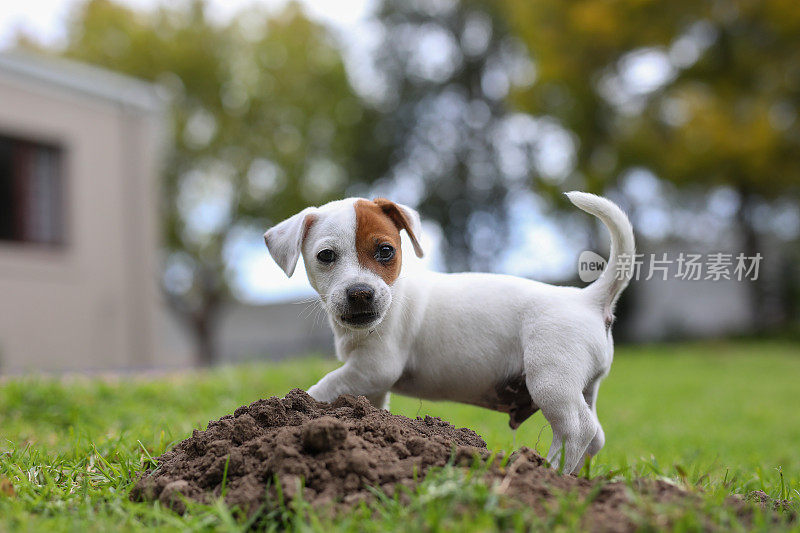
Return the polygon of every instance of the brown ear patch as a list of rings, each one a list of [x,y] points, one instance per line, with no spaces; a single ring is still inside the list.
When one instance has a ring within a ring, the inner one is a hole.
[[[402,259],[399,226],[377,201],[357,200],[355,204],[356,220],[356,250],[359,263],[364,267],[376,273],[388,284],[392,284],[400,274]],[[381,244],[389,244],[395,249],[395,255],[391,260],[383,262],[377,260],[376,256],[378,249]]]
[[[423,257],[422,249],[416,235],[411,222],[397,204],[384,198],[377,198],[373,200],[392,220],[399,230],[405,229],[411,241],[415,251],[418,257]]]

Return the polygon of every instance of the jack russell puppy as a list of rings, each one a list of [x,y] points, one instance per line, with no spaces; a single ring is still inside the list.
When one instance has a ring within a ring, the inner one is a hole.
[[[344,394],[365,395],[374,406],[387,407],[390,391],[428,400],[452,400],[508,413],[513,430],[540,408],[553,430],[553,440],[547,456],[548,463],[568,473],[579,471],[585,458],[596,454],[604,444],[604,434],[595,412],[599,385],[610,369],[613,355],[611,328],[615,303],[633,274],[627,266],[635,248],[631,223],[618,206],[604,198],[579,191],[566,194],[575,206],[599,218],[610,230],[611,242],[609,264],[597,280],[585,288],[556,286],[506,275],[473,273],[447,274],[429,272],[411,277],[400,277],[402,260],[400,230],[406,230],[418,258],[424,255],[417,238],[421,231],[419,214],[411,208],[380,198],[371,201],[354,197],[306,209],[268,230],[263,237],[273,259],[291,277],[302,254],[310,284],[318,293],[335,335],[336,355],[343,365],[325,376],[307,392],[318,401],[329,402]]]

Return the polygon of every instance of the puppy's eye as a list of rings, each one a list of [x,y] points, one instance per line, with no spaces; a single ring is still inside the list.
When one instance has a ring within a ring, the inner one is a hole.
[[[323,249],[317,254],[317,258],[320,262],[328,264],[334,262],[336,258],[336,255],[334,251],[330,249]]]
[[[376,258],[378,261],[385,262],[390,260],[394,257],[395,253],[395,249],[391,245],[387,244],[383,244],[378,247],[376,254]]]

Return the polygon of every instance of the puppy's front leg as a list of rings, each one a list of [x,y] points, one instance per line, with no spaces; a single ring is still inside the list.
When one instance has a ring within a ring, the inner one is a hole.
[[[373,406],[379,409],[384,409],[388,410],[389,408],[390,393],[387,391],[381,394],[376,394],[367,396],[368,399]]]
[[[375,406],[381,408],[385,402],[387,392],[399,378],[402,372],[402,365],[396,358],[363,356],[355,358],[351,356],[343,366],[329,373],[307,391],[317,401],[331,402],[342,394],[361,395],[367,396]],[[375,405],[377,401],[382,405]]]

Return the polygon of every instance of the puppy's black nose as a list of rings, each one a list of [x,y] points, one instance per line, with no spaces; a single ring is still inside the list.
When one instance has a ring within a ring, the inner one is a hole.
[[[346,293],[349,303],[354,304],[365,304],[371,302],[374,296],[374,290],[369,286],[365,284],[356,284],[346,288]]]

